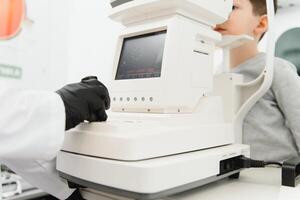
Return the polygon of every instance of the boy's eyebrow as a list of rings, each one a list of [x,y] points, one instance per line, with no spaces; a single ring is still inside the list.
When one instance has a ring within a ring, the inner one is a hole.
[[[238,0],[233,0],[233,5],[234,5],[238,4]]]
[[[233,0],[233,3],[236,4],[240,4],[241,2],[241,0]]]

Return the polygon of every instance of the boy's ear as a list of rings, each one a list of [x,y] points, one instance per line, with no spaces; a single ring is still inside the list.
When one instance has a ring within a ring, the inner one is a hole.
[[[255,29],[254,28],[254,33],[256,36],[260,36],[264,34],[266,31],[267,33],[268,27],[268,17],[267,15],[264,15],[260,16],[258,20],[259,20],[257,25]]]

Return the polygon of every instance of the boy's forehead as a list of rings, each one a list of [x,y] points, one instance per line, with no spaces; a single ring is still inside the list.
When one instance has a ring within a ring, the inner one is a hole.
[[[250,3],[250,0],[233,0],[233,3],[241,4]]]

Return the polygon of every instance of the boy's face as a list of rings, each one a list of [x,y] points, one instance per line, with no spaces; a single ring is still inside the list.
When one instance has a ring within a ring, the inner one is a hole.
[[[261,17],[253,13],[253,7],[250,1],[251,0],[233,0],[233,10],[227,21],[222,24],[217,25],[215,29],[214,30],[222,34],[223,35],[237,35],[246,34],[256,38],[257,36],[258,38],[261,33],[260,34],[261,29],[257,29],[261,22]]]

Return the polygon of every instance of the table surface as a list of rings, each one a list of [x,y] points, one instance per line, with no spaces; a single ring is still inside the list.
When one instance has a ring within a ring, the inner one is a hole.
[[[189,191],[170,197],[163,199],[166,200],[232,200],[296,200],[300,200],[300,184],[295,188],[281,186],[281,168],[259,168],[257,169],[248,169],[241,172],[239,179],[234,180],[226,179]]]
[[[204,186],[189,191],[165,198],[160,200],[300,200],[300,184],[295,188],[285,187],[281,186],[281,168],[258,168],[256,169],[247,169],[242,171],[239,179],[224,179],[220,181],[214,182]],[[110,194],[105,194],[98,191],[93,191],[89,189],[85,189],[83,192],[85,198],[91,200],[132,200],[127,198],[122,197],[118,197]]]

